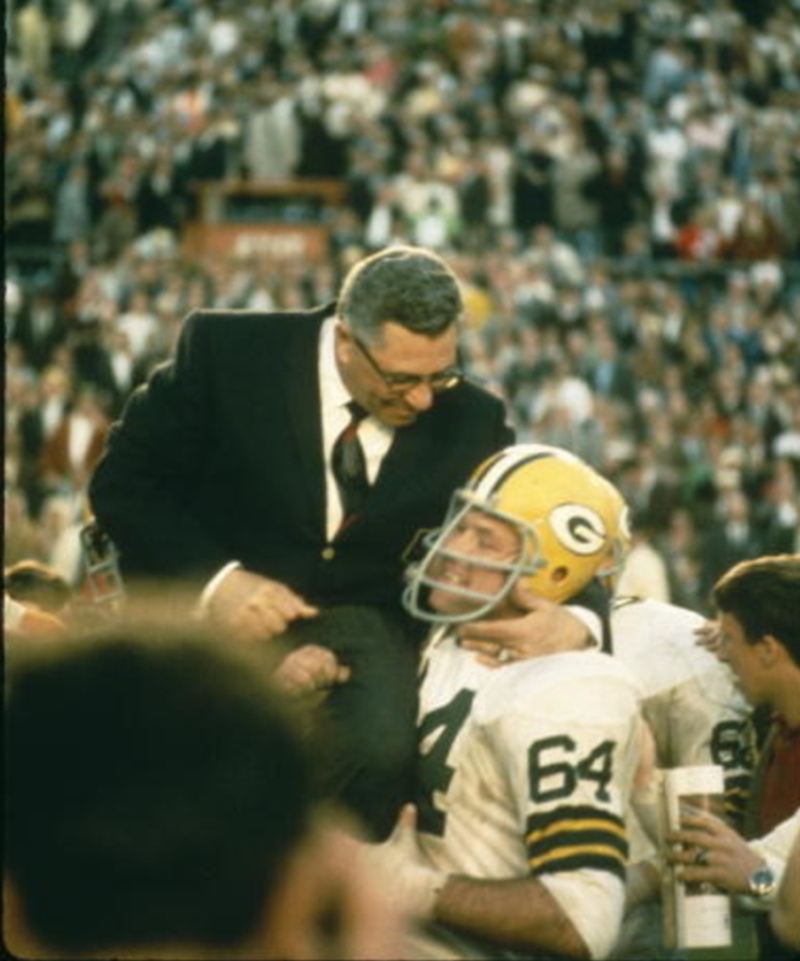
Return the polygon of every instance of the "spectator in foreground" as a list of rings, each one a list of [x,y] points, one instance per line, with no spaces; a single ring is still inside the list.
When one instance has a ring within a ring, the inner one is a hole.
[[[318,813],[312,798],[311,772],[290,720],[258,661],[195,634],[195,630],[121,623],[101,633],[60,643],[10,648],[5,725],[5,824],[4,931],[6,947],[17,957],[238,958],[397,957],[397,920],[384,906],[357,858],[355,842]]]

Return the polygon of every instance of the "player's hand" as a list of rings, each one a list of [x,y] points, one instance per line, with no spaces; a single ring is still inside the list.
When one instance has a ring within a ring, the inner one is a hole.
[[[294,619],[313,617],[319,613],[317,608],[309,604],[299,595],[282,583],[243,569],[239,568],[230,571],[216,588],[208,604],[207,614],[211,622],[233,632],[238,639],[249,641],[266,640],[284,632]]]
[[[720,623],[715,620],[706,620],[701,626],[695,629],[694,634],[696,644],[719,657],[724,643]]]
[[[417,817],[416,806],[407,803],[402,809],[393,832],[385,842],[367,847],[368,857],[374,869],[381,875],[394,903],[404,915],[419,919],[430,919],[433,915],[436,899],[447,878],[446,874],[429,866],[420,848],[416,829]]]
[[[754,870],[765,863],[763,858],[758,855],[737,832],[720,819],[710,814],[682,816],[680,829],[669,833],[667,837],[669,844],[675,846],[667,850],[666,857],[672,863],[681,866],[677,876],[679,880],[692,883],[706,882],[732,893],[748,893],[748,878]]]
[[[590,636],[586,625],[570,611],[556,603],[535,595],[518,583],[513,590],[512,599],[521,612],[519,617],[507,619],[475,621],[461,625],[457,630],[461,646],[476,653],[479,661],[487,666],[496,667],[508,662],[554,653],[585,648],[590,644]]]
[[[350,667],[340,663],[332,651],[317,644],[308,644],[300,647],[286,655],[273,673],[273,680],[290,695],[298,695],[323,690],[348,681],[351,675]]]

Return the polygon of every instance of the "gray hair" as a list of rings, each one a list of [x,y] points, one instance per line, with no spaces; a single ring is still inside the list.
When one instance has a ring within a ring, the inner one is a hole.
[[[399,324],[412,332],[435,337],[457,322],[463,310],[463,303],[458,279],[449,266],[437,255],[425,249],[406,246],[393,246],[366,257],[351,268],[344,280],[338,302],[338,313],[356,335],[369,343],[380,341],[382,326],[389,321]]]

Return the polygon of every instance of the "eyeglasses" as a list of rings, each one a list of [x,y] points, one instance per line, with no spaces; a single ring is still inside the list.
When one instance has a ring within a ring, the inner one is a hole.
[[[375,359],[364,343],[349,330],[349,335],[361,353],[369,363],[372,368],[381,378],[388,389],[397,394],[406,393],[425,383],[433,393],[441,393],[455,387],[463,378],[463,374],[457,367],[451,367],[439,372],[429,375],[418,375],[385,371]]]

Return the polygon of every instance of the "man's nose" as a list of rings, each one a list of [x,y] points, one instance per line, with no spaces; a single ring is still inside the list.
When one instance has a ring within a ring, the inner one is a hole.
[[[426,382],[422,381],[409,390],[405,395],[406,402],[418,413],[426,411],[433,405],[435,397],[433,390]]]

